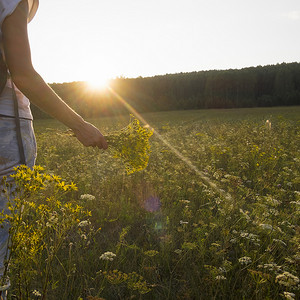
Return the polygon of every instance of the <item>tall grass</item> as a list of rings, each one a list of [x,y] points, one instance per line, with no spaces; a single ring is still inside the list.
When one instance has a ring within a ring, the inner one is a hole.
[[[253,299],[296,299],[299,294],[299,202],[300,198],[299,151],[299,107],[291,108],[189,111],[147,114],[143,116],[156,131],[151,139],[151,154],[148,166],[145,170],[127,175],[121,161],[114,158],[111,153],[83,147],[54,121],[36,121],[35,126],[39,150],[37,163],[45,168],[47,174],[57,174],[66,182],[75,182],[78,190],[59,196],[61,202],[76,201],[84,211],[90,211],[92,215],[77,221],[64,236],[59,249],[52,258],[45,289],[39,276],[45,272],[47,266],[37,259],[34,278],[26,287],[27,294],[22,293],[22,299],[38,299],[47,295],[48,299]],[[91,120],[106,133],[122,128],[129,121],[127,116],[122,118]],[[48,189],[29,201],[45,201],[42,195],[56,199],[55,193]],[[20,295],[16,279],[12,284],[10,295]],[[195,170],[199,170],[212,184],[208,184]],[[13,267],[11,277],[15,278],[18,273]],[[49,244],[53,233],[48,232]],[[177,155],[173,151],[169,144],[176,149]],[[45,259],[44,253],[39,259]]]

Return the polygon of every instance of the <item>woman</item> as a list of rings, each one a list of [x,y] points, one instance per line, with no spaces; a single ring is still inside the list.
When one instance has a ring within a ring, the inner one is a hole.
[[[103,136],[99,130],[91,124],[85,121],[64,102],[60,99],[35,70],[32,65],[30,48],[27,31],[27,23],[33,18],[38,6],[38,0],[0,0],[0,41],[2,52],[4,54],[6,63],[14,85],[18,101],[22,142],[24,150],[26,164],[31,167],[34,165],[36,156],[36,148],[35,139],[32,127],[32,117],[29,106],[29,100],[50,115],[72,129],[78,140],[85,146],[91,146],[103,149],[107,149],[107,144]],[[12,173],[12,169],[21,163],[20,154],[17,139],[11,82],[9,79],[0,97],[0,181],[3,176],[8,176]],[[5,228],[0,229],[0,277],[4,267],[3,262],[7,247],[8,231],[8,226]],[[5,209],[5,197],[0,197],[0,209]],[[2,291],[2,297],[5,297],[6,292]]]

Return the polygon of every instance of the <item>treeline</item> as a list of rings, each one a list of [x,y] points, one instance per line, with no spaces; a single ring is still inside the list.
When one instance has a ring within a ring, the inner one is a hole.
[[[241,69],[217,70],[172,74],[143,78],[118,78],[111,81],[110,88],[103,91],[91,91],[84,82],[58,83],[51,84],[52,88],[73,108],[79,113],[86,117],[110,116],[127,112],[126,104],[120,98],[140,112],[212,108],[232,108],[300,105],[300,63],[281,63],[283,64],[253,67]],[[35,107],[32,108],[35,117],[45,117],[45,115]]]

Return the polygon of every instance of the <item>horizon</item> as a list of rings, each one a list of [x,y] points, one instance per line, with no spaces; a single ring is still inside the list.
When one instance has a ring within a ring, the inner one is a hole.
[[[213,69],[193,71],[183,72],[185,71],[180,72],[170,73],[161,74],[157,74],[150,76],[146,76],[128,77],[118,76],[114,78],[109,78],[108,81],[120,79],[131,79],[144,78],[142,79],[157,77],[170,75],[183,74],[196,73],[200,72],[227,71],[234,70],[238,71],[240,70],[253,68],[264,67],[280,65],[285,64],[300,64],[300,60],[299,62],[295,61],[296,62],[284,62],[272,64],[265,65],[249,66],[238,68],[218,69]],[[55,82],[48,82],[48,84],[60,84],[78,82],[88,82],[84,80],[73,80],[75,81]]]

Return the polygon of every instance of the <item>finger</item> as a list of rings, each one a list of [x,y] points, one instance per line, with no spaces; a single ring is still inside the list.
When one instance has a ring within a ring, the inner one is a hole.
[[[104,149],[104,150],[108,148],[108,145],[105,139],[103,138],[105,137],[101,137],[99,140],[98,144],[97,145],[99,149]]]

